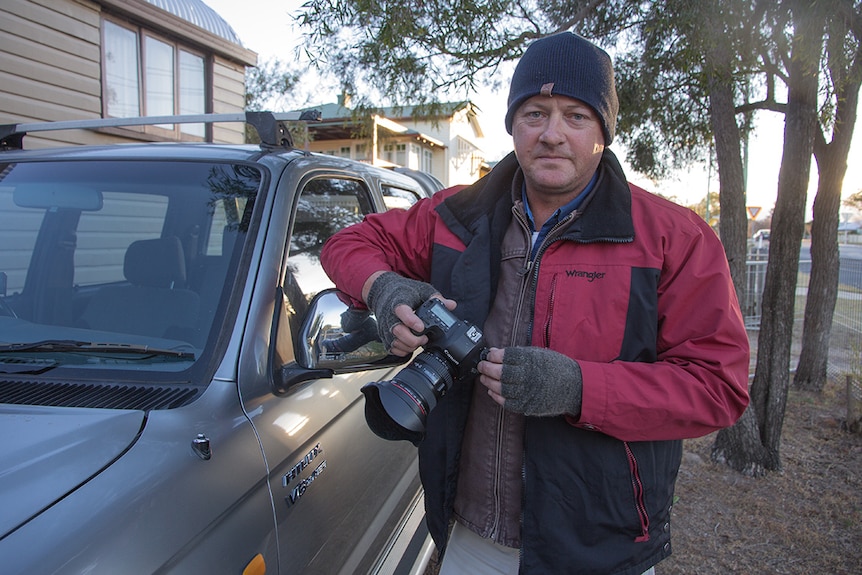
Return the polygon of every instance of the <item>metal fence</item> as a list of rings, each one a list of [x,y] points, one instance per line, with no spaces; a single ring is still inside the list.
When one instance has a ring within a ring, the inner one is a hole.
[[[830,352],[827,377],[843,379],[849,371],[862,369],[862,288],[862,260],[843,259],[840,263],[838,296],[834,313],[832,330],[830,336]],[[755,249],[748,252],[746,290],[741,304],[745,322],[752,340],[752,348],[755,353],[760,324],[764,283],[769,251]],[[810,260],[801,260],[797,277],[791,368],[795,370],[801,348],[801,340],[810,274]]]

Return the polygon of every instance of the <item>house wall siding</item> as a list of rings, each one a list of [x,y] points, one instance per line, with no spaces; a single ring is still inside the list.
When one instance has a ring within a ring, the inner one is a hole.
[[[450,158],[449,164],[454,172],[453,177],[462,181],[466,178],[478,179],[481,165],[484,161],[484,156],[478,143],[478,138],[473,125],[470,121],[467,111],[463,109],[456,112],[450,125],[448,147]],[[466,154],[462,154],[461,145],[462,141],[469,149]]]
[[[215,55],[213,59],[213,113],[234,113],[243,111],[245,107],[245,66]],[[213,124],[213,139],[218,142],[235,143],[243,143],[245,138],[244,124],[238,123],[229,124]]]
[[[0,61],[0,84],[3,98],[0,107],[0,123],[89,119],[100,117],[101,110],[100,35],[100,19],[98,6],[90,2],[78,2],[70,0],[4,0],[4,7],[0,15],[0,51],[5,55]],[[93,143],[95,135],[71,131],[40,134],[26,140],[29,148],[66,143]]]
[[[2,0],[3,4],[0,14],[0,108],[0,123],[16,123],[92,119],[102,117],[101,52],[102,5],[88,0]],[[245,65],[217,55],[211,59],[213,80],[213,113],[236,113],[244,110],[244,83]],[[30,149],[72,144],[110,144],[134,140],[134,129],[95,131],[77,130],[34,133],[26,138],[25,145]],[[243,124],[217,124],[212,131],[216,142],[239,143],[244,141]],[[181,42],[188,41],[190,46],[195,46],[194,39],[177,38]]]

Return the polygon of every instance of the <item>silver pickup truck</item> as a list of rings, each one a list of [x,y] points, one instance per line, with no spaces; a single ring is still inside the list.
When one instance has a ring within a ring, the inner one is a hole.
[[[151,144],[19,150],[24,132],[82,126],[62,123],[0,126],[0,326],[0,571],[7,575],[157,573],[258,575],[280,573],[421,573],[430,554],[415,448],[407,442],[385,442],[367,429],[361,386],[389,377],[402,367],[377,342],[373,316],[345,305],[318,263],[321,246],[331,234],[373,212],[406,206],[437,191],[428,179],[293,149],[282,119],[261,113],[253,118],[264,141],[259,145]]]

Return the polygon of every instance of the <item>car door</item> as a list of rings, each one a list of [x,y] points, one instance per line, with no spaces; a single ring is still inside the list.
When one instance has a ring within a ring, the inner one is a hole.
[[[245,407],[259,437],[267,463],[277,524],[281,571],[325,574],[367,572],[378,560],[408,511],[421,507],[415,447],[406,442],[383,442],[368,429],[364,417],[364,400],[359,388],[367,382],[389,378],[400,367],[343,373],[302,380],[259,397],[244,397]],[[287,217],[291,226],[278,279],[269,362],[278,365],[295,365],[293,346],[302,345],[295,337],[308,305],[317,293],[333,286],[318,262],[321,248],[331,235],[384,205],[363,179],[339,172],[311,173],[299,179],[287,177],[279,189],[280,197],[296,196],[293,205],[273,208],[274,225]]]

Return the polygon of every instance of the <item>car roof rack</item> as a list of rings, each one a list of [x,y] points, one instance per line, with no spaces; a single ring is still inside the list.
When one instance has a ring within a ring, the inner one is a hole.
[[[0,150],[23,149],[23,137],[28,133],[50,131],[77,129],[94,129],[116,127],[184,123],[220,123],[241,122],[254,126],[263,145],[282,148],[294,148],[294,142],[287,128],[286,122],[307,121],[320,121],[321,113],[318,109],[284,113],[275,113],[266,111],[225,114],[212,114],[153,116],[118,118],[105,118],[49,122],[10,124],[0,125]]]

